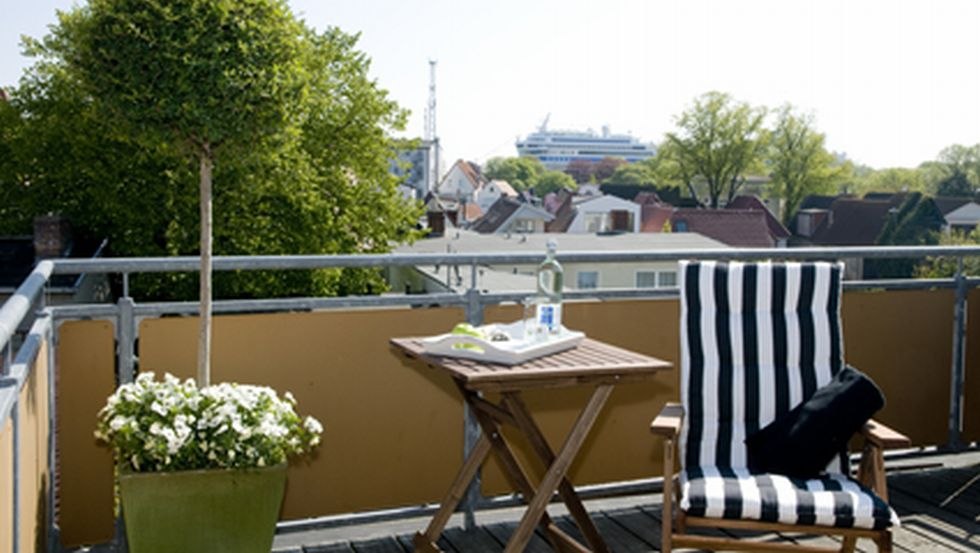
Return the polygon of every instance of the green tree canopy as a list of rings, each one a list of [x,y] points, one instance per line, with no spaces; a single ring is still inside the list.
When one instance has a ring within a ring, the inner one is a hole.
[[[783,200],[782,219],[786,225],[793,216],[806,195],[834,193],[837,187],[847,176],[847,166],[837,163],[834,157],[824,148],[824,135],[813,129],[812,116],[797,113],[787,104],[778,111],[774,129],[768,133],[765,152],[766,162],[771,180],[769,195]]]
[[[909,194],[897,209],[893,210],[876,241],[876,245],[935,245],[938,241],[938,235],[945,223],[943,216],[933,201],[918,191]],[[917,260],[904,258],[884,258],[865,260],[865,278],[910,278],[915,270]]]
[[[621,165],[615,169],[611,176],[604,181],[603,184],[619,184],[632,185],[653,186],[657,183],[657,178],[654,171],[648,164],[640,163],[633,163]]]
[[[483,172],[486,177],[490,179],[504,180],[518,191],[533,190],[546,170],[542,163],[537,158],[529,157],[496,157],[489,159]]]
[[[664,166],[672,169],[674,178],[682,182],[692,196],[709,207],[717,208],[723,200],[725,204],[734,197],[743,183],[747,170],[758,161],[761,145],[760,136],[765,110],[734,100],[730,95],[717,92],[709,92],[696,99],[693,105],[676,118],[677,131],[666,134],[666,142],[661,147],[663,154],[672,163]]]
[[[569,175],[560,171],[546,171],[539,177],[534,189],[535,194],[540,197],[552,192],[556,192],[562,189],[575,190],[579,187],[576,181]]]
[[[292,66],[304,92],[284,112],[281,131],[273,134],[257,133],[248,140],[227,138],[214,151],[214,250],[222,255],[389,252],[392,243],[413,240],[421,206],[404,200],[397,194],[397,178],[388,173],[392,150],[391,132],[404,126],[405,114],[369,76],[369,59],[357,49],[357,37],[332,28],[320,33],[299,26],[299,48]],[[33,215],[56,210],[70,218],[76,231],[95,238],[108,237],[113,255],[132,256],[189,255],[199,253],[196,175],[200,164],[187,156],[190,146],[171,139],[172,133],[119,122],[104,103],[93,98],[64,57],[66,33],[57,31],[42,41],[28,41],[27,52],[37,59],[13,92],[10,105],[0,104],[0,151],[13,154],[0,156],[0,194],[12,200],[2,205],[4,232],[28,232]],[[215,274],[215,297],[264,297],[377,293],[385,288],[380,274],[371,270],[323,270],[315,271],[269,271]],[[146,300],[191,299],[197,286],[196,274],[147,274],[132,278],[133,295]]]

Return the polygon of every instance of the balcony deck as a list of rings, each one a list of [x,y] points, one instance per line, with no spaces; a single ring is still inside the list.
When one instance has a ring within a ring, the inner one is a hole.
[[[902,520],[902,526],[893,532],[895,551],[926,552],[963,552],[980,551],[980,451],[973,450],[965,453],[908,458],[889,463],[889,488],[891,503]],[[405,553],[413,551],[412,535],[426,525],[427,519],[416,518],[387,522],[279,534],[276,539],[273,553]],[[640,495],[585,502],[601,533],[613,552],[646,552],[659,550],[662,503],[659,495]],[[521,509],[503,509],[477,513],[478,528],[471,532],[464,531],[459,515],[453,518],[439,543],[445,552],[474,553],[501,551],[520,516]],[[750,539],[787,543],[790,548],[795,544],[834,546],[832,538],[778,534],[755,534]],[[562,509],[555,506],[549,510],[563,530],[579,536],[574,524]],[[544,539],[537,534],[526,550],[531,553],[551,551]],[[876,551],[870,541],[859,540],[859,551]]]

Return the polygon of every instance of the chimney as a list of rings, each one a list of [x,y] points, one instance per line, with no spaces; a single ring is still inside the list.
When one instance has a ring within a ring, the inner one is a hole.
[[[445,227],[446,213],[441,203],[435,195],[431,195],[426,205],[427,226],[430,230],[429,236],[434,237],[443,236],[445,232]]]
[[[806,209],[799,212],[797,216],[797,226],[796,231],[797,235],[808,238],[813,236],[816,231],[824,220],[828,219],[828,224],[832,224],[832,216],[830,211],[822,209]]]
[[[33,240],[36,260],[61,257],[70,251],[72,245],[71,228],[67,219],[60,215],[50,213],[46,215],[35,217],[34,222],[34,233]]]

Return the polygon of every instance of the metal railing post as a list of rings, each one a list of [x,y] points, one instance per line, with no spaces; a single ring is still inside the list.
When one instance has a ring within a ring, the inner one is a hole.
[[[956,286],[954,312],[953,343],[950,392],[950,399],[947,447],[951,449],[957,449],[961,446],[960,439],[963,417],[964,370],[967,316],[966,306],[967,300],[967,290],[963,257],[959,257],[955,279]]]
[[[15,398],[11,412],[12,444],[12,455],[13,453],[12,466],[13,479],[12,486],[12,517],[13,521],[12,532],[12,551],[16,552],[20,550],[20,493],[21,471],[20,454],[19,401],[19,395],[16,383],[14,383],[13,389],[15,393]]]
[[[135,328],[134,303],[131,297],[122,297],[117,301],[118,311],[117,329],[118,343],[118,377],[120,385],[134,382],[134,346],[136,329]]]
[[[464,514],[464,526],[466,530],[476,529],[475,510],[482,498],[481,488],[482,484],[481,470],[478,470],[465,495],[461,502],[460,508]],[[482,432],[477,421],[468,404],[464,403],[464,459],[470,455],[480,437]],[[467,292],[466,315],[467,322],[475,326],[483,324],[484,314],[479,291],[474,284]]]

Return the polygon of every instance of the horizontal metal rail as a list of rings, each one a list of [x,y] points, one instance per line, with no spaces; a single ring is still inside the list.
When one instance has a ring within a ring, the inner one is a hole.
[[[41,261],[28,276],[9,299],[0,308],[0,352],[8,347],[12,338],[29,313],[32,306],[44,291],[45,286],[51,276],[54,265],[51,261]]]
[[[559,253],[557,259],[562,262],[673,261],[692,258],[730,260],[763,259],[812,260],[818,259],[958,257],[980,256],[980,246],[880,246],[876,247],[850,247],[707,249],[675,251],[651,251],[634,252],[612,251],[574,252]],[[372,254],[335,255],[235,256],[219,256],[214,258],[213,270],[218,271],[243,270],[313,269],[426,265],[506,264],[511,263],[538,264],[542,254],[535,252],[513,252],[506,253]],[[199,270],[199,257],[148,258],[55,259],[55,274],[165,272],[191,272]]]

